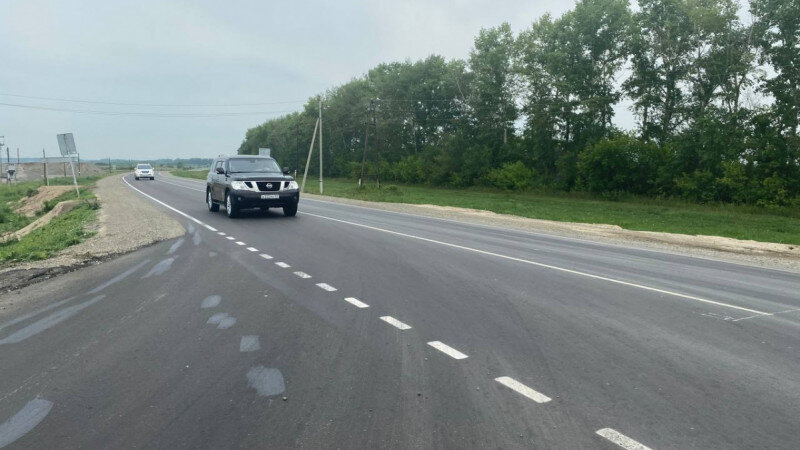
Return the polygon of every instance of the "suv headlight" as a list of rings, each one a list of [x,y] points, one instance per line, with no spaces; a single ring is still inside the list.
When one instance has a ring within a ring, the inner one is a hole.
[[[243,190],[254,191],[255,189],[252,183],[243,181],[231,181],[231,187],[235,190]],[[247,185],[250,184],[249,186]]]
[[[299,189],[298,183],[297,182],[293,180],[292,182],[291,180],[286,188],[288,190],[295,190]]]

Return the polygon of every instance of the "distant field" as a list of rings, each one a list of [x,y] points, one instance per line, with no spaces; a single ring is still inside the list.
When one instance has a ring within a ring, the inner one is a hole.
[[[194,169],[190,170],[174,170],[170,171],[171,174],[177,176],[189,178],[200,179],[206,179],[208,173],[208,169]]]
[[[381,190],[374,187],[358,188],[355,181],[339,179],[327,179],[324,186],[324,194],[370,201],[436,205],[470,208],[545,220],[618,225],[624,229],[689,234],[712,235],[760,241],[800,245],[800,211],[789,208],[770,210],[749,206],[725,205],[701,205],[672,200],[662,200],[639,198],[616,201],[599,199],[583,194],[514,193],[487,189],[448,189],[423,186],[385,185]],[[318,193],[318,182],[311,179],[306,185],[307,192]]]

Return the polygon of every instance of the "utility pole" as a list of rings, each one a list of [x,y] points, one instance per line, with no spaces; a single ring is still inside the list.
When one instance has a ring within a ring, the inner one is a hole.
[[[322,99],[320,96],[319,105],[319,113],[318,117],[319,129],[319,189],[321,195],[323,192],[323,145],[322,122]]]
[[[310,146],[306,164],[304,171],[303,181],[302,182],[300,191],[304,193],[304,188],[306,181],[312,153],[315,142],[318,126],[319,128],[319,117],[315,123],[314,131],[312,135],[312,140]]]
[[[46,185],[49,186],[49,182],[47,176],[47,163],[45,150],[43,147],[43,160],[42,158],[43,166],[43,174],[44,180]]]
[[[358,186],[361,187],[363,182],[365,169],[366,154],[368,143],[369,121],[364,121],[365,129],[364,150],[362,156],[361,172],[358,183]]]
[[[373,99],[370,104],[370,108],[372,113],[372,121],[374,128],[374,145],[376,153],[377,171],[377,187],[380,188],[380,177],[381,171],[380,152],[380,148],[378,144],[377,124],[376,117],[376,106],[375,104],[377,99]]]
[[[7,166],[10,167],[10,154],[8,146],[6,146],[7,158]],[[7,172],[7,184],[10,184],[11,178],[11,174]]]

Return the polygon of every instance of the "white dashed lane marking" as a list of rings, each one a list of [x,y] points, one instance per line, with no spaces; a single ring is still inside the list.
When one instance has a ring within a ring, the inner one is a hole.
[[[280,267],[283,268],[287,268],[291,267],[290,265],[284,262],[276,262],[275,264]]]
[[[503,376],[497,378],[494,380],[530,399],[538,403],[545,403],[552,400],[548,397],[525,385],[512,378]]]
[[[337,291],[338,290],[334,287],[326,283],[318,283],[317,286],[326,291],[331,292]]]
[[[229,236],[227,236],[226,239],[231,240],[235,240],[235,237]]]
[[[260,254],[259,256],[263,258],[264,259],[268,260],[272,259],[272,256],[271,256],[267,254]]]
[[[611,428],[604,428],[596,431],[597,434],[612,442],[622,448],[628,450],[650,450],[650,448],[626,436]]]
[[[227,234],[223,232],[217,232],[217,234],[221,236],[225,236]]]
[[[427,344],[455,359],[464,359],[468,357],[468,355],[464,354],[453,348],[439,341],[432,341]]]
[[[258,252],[258,249],[257,249],[253,247],[248,247],[247,250],[253,252]]]
[[[405,330],[413,328],[412,327],[390,316],[381,316],[380,319],[397,328],[401,330]]]
[[[242,246],[246,245],[247,244],[241,241],[237,241],[236,244]]]
[[[311,275],[301,271],[298,271],[294,272],[294,274],[301,278],[306,279],[311,278]]]
[[[356,298],[352,297],[348,297],[344,299],[344,300],[355,306],[359,308],[367,308],[370,306],[369,305],[363,302],[362,302]]]

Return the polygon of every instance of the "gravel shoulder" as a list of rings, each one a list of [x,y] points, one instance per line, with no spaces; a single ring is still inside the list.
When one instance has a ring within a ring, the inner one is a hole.
[[[0,293],[17,289],[23,286],[92,264],[96,264],[115,256],[130,252],[163,240],[174,238],[184,234],[185,230],[181,224],[163,211],[125,186],[119,174],[98,180],[94,192],[100,204],[97,221],[92,226],[96,234],[90,238],[61,252],[58,256],[50,259],[23,263],[0,270]]]
[[[632,247],[646,248],[671,253],[718,260],[800,273],[800,246],[737,239],[715,236],[676,234],[670,233],[627,230],[615,225],[561,222],[528,218],[479,210],[445,206],[374,202],[304,193],[303,197],[311,199],[360,206],[389,211],[457,221],[479,225],[505,228]]]

